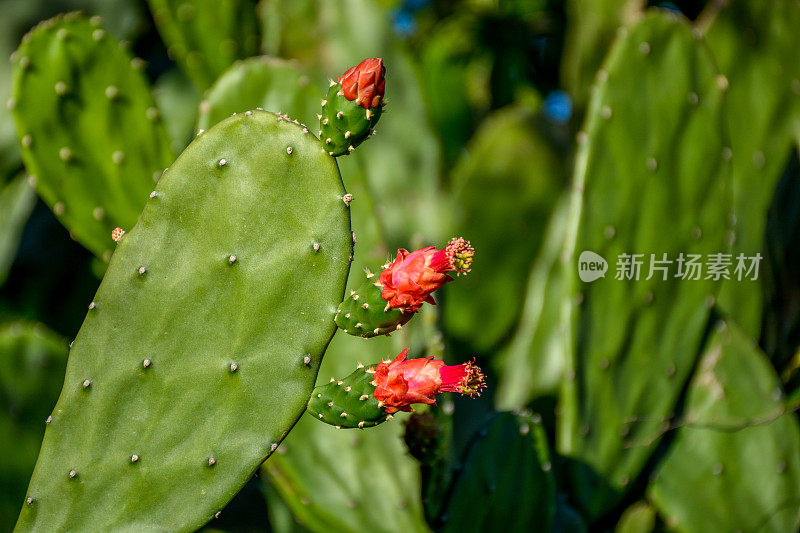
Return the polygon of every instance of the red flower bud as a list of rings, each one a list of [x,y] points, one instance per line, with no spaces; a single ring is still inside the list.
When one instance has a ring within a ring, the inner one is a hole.
[[[451,366],[445,366],[444,362],[431,357],[406,360],[408,349],[401,352],[392,362],[377,365],[374,375],[375,392],[374,397],[382,403],[387,415],[399,410],[411,412],[410,404],[416,403],[435,404],[435,394],[443,392],[454,392],[471,396],[478,395],[485,386],[484,377],[479,367],[472,362]]]
[[[341,85],[345,98],[350,101],[355,100],[356,104],[366,109],[377,107],[381,102],[384,95],[386,70],[380,58],[369,58],[362,61],[358,66],[350,68],[342,75],[338,77],[338,81]]]
[[[469,273],[475,250],[462,238],[453,238],[444,249],[438,250],[432,245],[410,253],[404,249],[399,249],[398,254],[393,263],[387,266],[381,273],[377,285],[381,287],[383,299],[389,302],[389,308],[397,308],[404,312],[416,312],[424,302],[436,304],[430,294],[446,283],[454,279],[445,273],[455,271],[457,275]]]

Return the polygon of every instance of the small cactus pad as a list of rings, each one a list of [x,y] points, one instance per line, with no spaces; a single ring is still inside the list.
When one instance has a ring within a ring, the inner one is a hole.
[[[388,304],[382,297],[382,289],[374,284],[377,278],[368,272],[366,280],[359,289],[351,292],[338,307],[335,318],[336,325],[347,334],[368,338],[391,333],[399,329],[415,315],[410,312],[402,312],[396,308],[387,309]]]
[[[568,471],[578,505],[593,521],[617,505],[632,486],[656,448],[659,427],[675,408],[701,350],[708,321],[721,282],[704,269],[698,280],[687,262],[678,276],[681,256],[712,262],[711,255],[726,253],[731,208],[730,165],[726,158],[723,107],[724,94],[711,55],[684,20],[656,9],[628,30],[609,53],[588,109],[584,132],[579,134],[573,185],[573,200],[565,242],[569,253],[565,303],[559,307],[573,319],[566,329],[569,340],[561,398],[562,413],[557,440],[561,453],[570,459]],[[578,279],[580,256],[588,250],[608,261],[607,276],[590,282]],[[643,90],[656,105],[648,108],[648,116],[642,116],[640,97]]]
[[[539,415],[523,416],[501,412],[477,433],[462,462],[463,466],[455,480],[441,520],[444,524],[441,532],[488,531],[550,531],[555,507],[555,484],[545,431]]]
[[[168,53],[202,92],[206,89],[237,59],[249,57],[258,51],[258,24],[255,14],[256,0],[148,0],[158,31],[167,46]]]
[[[96,18],[88,20],[73,13],[42,22],[25,37],[15,56],[12,90],[13,111],[25,166],[38,192],[75,239],[107,262],[113,247],[109,234],[115,226],[130,228],[135,224],[151,190],[165,168],[173,159],[167,134],[160,119],[142,70],[144,61],[132,57],[99,24]]]
[[[58,397],[63,381],[67,358],[67,341],[41,324],[22,322],[13,322],[0,325],[0,429],[0,448],[6,452],[0,457],[0,531],[12,531],[20,504],[26,500],[26,489],[35,464],[50,412]]]
[[[309,414],[322,421],[334,426],[344,428],[363,428],[375,426],[391,418],[391,415],[387,415],[381,404],[374,397],[376,386],[372,384],[375,365],[368,367],[360,365],[355,372],[342,379],[331,378],[329,383],[315,388],[309,401],[307,409]]]
[[[192,531],[203,525],[230,500],[274,450],[305,410],[324,350],[336,330],[332,315],[344,292],[352,246],[349,210],[342,198],[345,193],[335,160],[324,153],[316,137],[272,113],[253,111],[228,118],[196,138],[167,171],[148,202],[137,225],[121,238],[106,274],[72,347],[63,391],[56,406],[28,492],[36,503],[22,508],[17,530],[147,530]]]
[[[769,361],[748,336],[729,323],[719,323],[711,339],[688,389],[683,424],[679,424],[672,445],[652,476],[648,496],[671,530],[704,533],[723,531],[799,531],[798,504],[800,497],[800,427],[795,413],[787,410],[779,379]],[[687,491],[687,486],[703,489]]]
[[[320,139],[326,150],[333,156],[346,155],[370,136],[382,113],[382,104],[368,110],[355,102],[347,99],[341,91],[341,84],[332,81],[326,98],[322,100],[322,109],[320,117]]]
[[[314,125],[319,104],[319,91],[317,86],[310,82],[309,76],[301,68],[298,63],[267,56],[259,56],[240,61],[231,66],[214,84],[205,95],[199,107],[198,129],[207,129],[234,113],[240,113],[250,109],[259,108],[284,114],[304,124]]]

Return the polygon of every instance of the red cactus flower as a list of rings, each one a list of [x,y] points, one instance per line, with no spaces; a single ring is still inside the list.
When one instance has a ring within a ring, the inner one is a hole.
[[[356,104],[366,109],[375,108],[380,104],[384,95],[386,70],[380,58],[369,58],[364,60],[357,66],[351,68],[337,78],[342,87],[342,91],[346,99],[350,101],[355,100]]]
[[[379,363],[375,370],[373,383],[377,386],[373,396],[383,405],[387,415],[400,410],[409,412],[414,410],[409,405],[415,403],[435,404],[435,394],[443,392],[454,392],[471,396],[478,395],[485,386],[484,377],[478,366],[473,362],[446,367],[444,362],[431,357],[406,360],[408,349],[404,349],[391,363]]]
[[[119,242],[121,238],[125,235],[126,232],[121,228],[117,227],[112,231],[111,236],[112,238],[115,242]]]
[[[387,301],[390,308],[397,308],[404,312],[416,312],[424,302],[435,304],[431,293],[446,283],[454,279],[445,273],[453,271],[458,275],[468,273],[474,256],[474,250],[468,241],[461,238],[453,238],[444,249],[438,250],[432,245],[410,253],[404,249],[399,249],[396,259],[382,271],[376,284],[381,287],[383,299]]]

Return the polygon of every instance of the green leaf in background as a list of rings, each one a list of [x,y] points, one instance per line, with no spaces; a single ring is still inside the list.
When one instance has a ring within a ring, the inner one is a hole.
[[[494,364],[499,376],[495,396],[495,403],[498,409],[521,409],[537,396],[555,392],[563,376],[567,349],[565,345],[564,326],[560,312],[566,298],[565,285],[565,265],[562,260],[562,254],[569,208],[569,198],[565,195],[555,207],[547,228],[541,250],[533,264],[524,298],[524,305],[514,337],[495,355]]]
[[[321,85],[314,83],[296,61],[289,61],[266,56],[259,56],[237,62],[222,75],[209,90],[200,104],[200,114],[197,125],[199,129],[206,129],[234,113],[239,113],[260,107],[268,111],[286,114],[304,124],[310,124],[309,128],[316,132],[317,124],[316,114],[320,108],[320,97],[328,83]]]
[[[640,501],[633,504],[626,509],[622,515],[614,530],[615,533],[651,533],[654,531],[656,522],[656,512],[654,508],[645,501]]]
[[[619,28],[634,24],[641,16],[646,2],[642,0],[568,0],[566,4],[567,26],[561,65],[561,84],[571,95],[574,107],[579,109],[583,107],[588,99],[590,85],[594,83],[596,73],[602,64],[606,53],[613,42]]]
[[[111,231],[118,226],[128,230],[135,224],[154,184],[173,159],[167,135],[151,96],[147,81],[141,71],[143,63],[122,49],[119,43],[102,28],[96,18],[88,20],[74,13],[43,22],[29,33],[15,54],[15,73],[12,92],[12,108],[26,168],[40,195],[75,239],[105,261],[109,259],[113,242],[110,238]]]
[[[800,526],[800,426],[794,413],[786,411],[779,381],[769,361],[747,336],[730,323],[720,323],[701,360],[689,387],[683,421],[667,454],[657,467],[648,495],[671,530],[682,532],[757,531],[783,532],[797,531]]]
[[[700,351],[710,310],[720,283],[703,270],[699,280],[677,278],[679,254],[699,254],[705,264],[710,254],[727,252],[726,240],[731,207],[729,165],[724,156],[728,140],[723,134],[723,90],[711,57],[687,23],[658,9],[630,28],[608,55],[587,113],[586,131],[579,134],[573,200],[565,246],[569,259],[568,296],[562,312],[571,314],[567,335],[572,340],[562,390],[557,446],[568,459],[569,480],[581,509],[594,521],[613,508],[632,486],[656,446],[652,438],[677,403]],[[598,254],[609,263],[605,276],[590,283],[578,280],[578,260],[585,250]],[[641,272],[618,268],[624,254],[640,254]],[[669,271],[649,270],[651,259],[662,260],[666,253]]]
[[[25,224],[36,202],[36,196],[25,175],[20,175],[0,190],[0,286],[4,282],[16,254]]]
[[[555,509],[555,481],[546,436],[539,415],[527,416],[501,412],[477,433],[467,453],[453,486],[445,511],[443,531],[447,533],[493,531],[549,531],[553,521]]]
[[[800,132],[800,32],[800,4],[795,0],[776,0],[765,2],[745,0],[733,0],[727,4],[712,2],[699,22],[717,65],[726,80],[726,119],[730,140],[734,203],[734,231],[731,236],[734,254],[754,255],[765,251],[764,236],[768,210],[775,187],[788,160],[793,141]],[[719,305],[730,318],[752,337],[759,337],[763,304],[761,284],[731,280],[725,282],[719,296]]]
[[[453,174],[457,215],[456,233],[471,241],[477,253],[472,273],[445,288],[444,327],[450,335],[467,342],[475,349],[486,352],[507,336],[516,324],[522,309],[529,268],[544,242],[545,229],[566,181],[566,170],[563,163],[563,155],[550,137],[536,110],[518,105],[494,113],[482,125],[471,141]]]
[[[180,153],[197,134],[196,125],[200,95],[196,88],[183,72],[175,68],[164,73],[155,80],[152,92],[170,138],[172,150],[176,153]]]
[[[5,451],[0,456],[0,530],[9,531],[13,528],[19,508],[24,504],[29,480],[35,464],[45,429],[45,421],[57,399],[63,382],[67,356],[67,342],[42,324],[23,322],[0,323],[0,448]]]
[[[201,92],[207,89],[236,59],[245,58],[257,53],[259,40],[255,0],[147,0],[158,30],[172,57]]]

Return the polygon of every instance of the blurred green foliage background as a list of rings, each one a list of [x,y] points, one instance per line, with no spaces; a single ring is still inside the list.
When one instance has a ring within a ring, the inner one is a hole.
[[[347,436],[303,417],[284,444],[209,528],[233,531],[423,531],[427,530],[522,531],[790,531],[800,526],[800,442],[796,413],[800,376],[800,162],[800,4],[795,0],[676,1],[612,0],[269,0],[236,2],[237,15],[209,36],[157,27],[167,2],[136,0],[0,0],[0,56],[10,56],[30,27],[59,13],[76,10],[103,17],[105,28],[141,60],[176,155],[202,129],[233,113],[261,105],[313,124],[319,87],[365,57],[382,57],[387,65],[387,108],[375,138],[339,163],[347,188],[356,197],[351,218],[360,242],[351,278],[380,264],[399,247],[411,249],[463,234],[478,250],[473,272],[437,295],[438,307],[427,310],[401,334],[368,344],[338,334],[329,348],[320,379],[350,370],[356,359],[378,360],[411,345],[411,352],[461,362],[475,357],[486,371],[490,386],[481,400],[448,399],[431,411],[445,436],[435,461],[410,457],[401,440],[403,422]],[[74,338],[108,261],[80,245],[29,185],[9,105],[0,109],[0,445],[0,530],[13,528],[36,457],[46,417],[60,390],[68,340]],[[587,289],[576,282],[572,243],[610,256],[623,252],[744,252],[764,255],[760,280],[754,283],[613,285],[613,274]],[[10,98],[12,66],[0,60],[0,101]],[[701,219],[704,238],[688,238]],[[663,178],[655,183],[639,177],[658,171]],[[497,460],[507,453],[520,460],[512,464]],[[370,473],[361,466],[379,456]],[[727,150],[730,165],[715,158]]]

